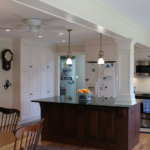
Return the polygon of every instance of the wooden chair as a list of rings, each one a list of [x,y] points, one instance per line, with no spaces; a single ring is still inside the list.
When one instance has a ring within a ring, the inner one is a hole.
[[[37,148],[38,143],[43,126],[44,120],[43,118],[41,121],[36,124],[27,126],[26,127],[22,127],[16,130],[15,135],[16,139],[15,141],[14,150],[36,150]],[[19,148],[16,146],[17,140],[20,136],[21,138],[20,146]]]
[[[1,119],[0,128],[0,132],[7,132],[14,133],[15,129],[16,131],[16,126],[18,122],[18,118],[20,117],[20,111],[16,109],[9,109],[1,107],[0,108],[0,112],[1,112],[0,114],[2,114]]]

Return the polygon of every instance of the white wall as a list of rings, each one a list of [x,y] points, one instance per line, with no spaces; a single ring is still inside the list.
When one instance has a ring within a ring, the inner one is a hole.
[[[9,71],[4,71],[2,68],[2,51],[6,49],[10,49],[12,52],[12,43],[11,39],[0,38],[0,55],[1,53],[0,58],[0,107],[12,108],[12,89],[13,85],[11,86],[6,90],[5,90],[3,86],[4,86],[5,81],[8,80],[9,80],[11,84],[12,82],[12,67],[11,68]],[[11,65],[12,66],[12,63]]]
[[[76,90],[77,92],[79,88],[80,89],[85,88],[85,55],[76,55],[76,76],[78,76],[78,78],[76,78]]]
[[[150,93],[150,76],[141,76],[134,78],[134,85],[136,88],[136,92],[146,93]]]

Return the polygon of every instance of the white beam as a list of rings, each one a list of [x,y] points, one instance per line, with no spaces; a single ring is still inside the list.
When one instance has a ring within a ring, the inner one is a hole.
[[[11,0],[27,6],[43,12],[69,21],[82,25],[84,24],[84,26],[99,32],[102,32],[113,37],[117,36],[114,34],[117,34],[127,38],[132,39],[145,46],[150,47],[150,33],[149,33],[142,28],[140,27],[111,7],[102,0],[31,0]]]

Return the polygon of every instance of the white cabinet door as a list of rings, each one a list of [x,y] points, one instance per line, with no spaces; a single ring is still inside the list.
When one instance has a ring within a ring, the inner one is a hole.
[[[50,72],[41,72],[41,85],[40,83],[41,89],[40,87],[41,94],[41,98],[45,98],[50,97],[54,95],[54,74]]]
[[[47,47],[40,47],[40,66],[42,70],[49,71],[49,70],[53,71],[54,69],[55,54],[55,53],[54,49]]]
[[[32,101],[30,100],[35,100],[40,98],[39,93],[39,77],[38,72],[23,72],[22,75],[22,81],[21,85],[22,89],[22,95],[21,106],[22,110],[21,112],[22,118],[23,120],[38,116],[40,115],[40,108],[39,103],[30,102]]]
[[[142,59],[140,60],[145,59],[150,59],[150,51],[138,51],[138,58],[139,60]]]
[[[102,49],[104,52],[104,60],[115,60],[115,46],[113,45],[104,45],[103,44]]]
[[[31,116],[33,117],[41,115],[40,114],[40,108],[39,103],[31,102]],[[35,94],[31,95],[30,99],[32,100],[36,100],[40,98],[39,97],[38,94]]]
[[[98,61],[99,54],[100,48],[100,46],[98,45],[90,45],[86,46],[86,61]],[[102,50],[104,53],[104,58],[105,60],[114,61],[115,59],[115,46],[113,45],[102,45]]]
[[[22,86],[21,102],[21,116],[23,120],[26,119],[30,118],[31,113],[30,98],[30,89],[31,91],[30,86],[30,73],[26,72],[28,73],[22,73],[21,86],[22,84],[21,88]]]
[[[22,71],[30,71],[37,70],[39,65],[38,66],[39,55],[38,57],[39,50],[38,46],[37,46],[22,44],[21,51],[21,65]]]
[[[45,47],[40,47],[40,65],[41,69],[47,69],[47,48]]]
[[[54,49],[51,48],[47,50],[47,65],[51,70],[54,66],[55,57],[55,53]]]
[[[54,73],[50,72],[48,73],[47,74],[47,89],[48,91],[53,90],[54,90]]]
[[[48,93],[47,84],[47,72],[41,72],[40,77],[41,78],[40,81],[40,86],[41,98],[46,98]]]
[[[35,100],[40,98],[39,95],[39,76],[38,72],[32,72],[30,76],[31,80],[31,100]],[[31,115],[34,116],[35,116],[39,115],[40,111],[40,108],[39,103],[37,103],[31,102]]]
[[[28,45],[22,44],[21,49],[21,66],[22,70],[24,70],[25,71],[30,69],[31,63],[31,56],[30,45]]]
[[[39,47],[37,46],[33,46],[33,45],[30,47],[31,51],[31,63],[32,69],[38,69],[38,68],[39,64],[38,66],[39,56]]]
[[[100,45],[92,45],[90,46],[86,46],[86,61],[93,61],[98,60],[99,46]]]

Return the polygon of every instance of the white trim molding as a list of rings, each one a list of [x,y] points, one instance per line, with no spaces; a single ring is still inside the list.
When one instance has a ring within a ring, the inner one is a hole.
[[[134,91],[133,90],[134,84],[133,79],[134,81],[134,46],[136,42],[132,40],[122,39],[118,40],[115,40],[118,46],[118,83],[119,81],[118,89],[118,93],[116,97],[116,104],[118,104],[131,105],[136,103]]]
[[[60,83],[60,70],[59,69],[60,61],[59,57],[62,55],[66,55],[66,52],[58,52],[56,53],[55,64],[55,69],[56,67],[55,72],[55,76],[56,74],[55,79],[55,84],[56,82],[55,91],[55,95],[58,96],[60,95],[60,87],[59,89]],[[85,55],[85,52],[72,52],[74,56],[75,55]]]

